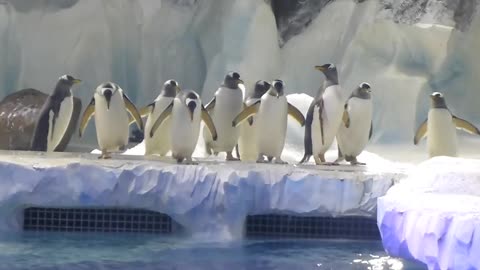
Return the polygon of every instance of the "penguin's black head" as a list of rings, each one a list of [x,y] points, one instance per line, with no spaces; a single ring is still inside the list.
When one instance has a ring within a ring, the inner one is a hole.
[[[229,88],[232,89],[238,89],[238,85],[244,83],[240,78],[240,74],[237,72],[228,72],[224,79],[224,85]]]
[[[253,98],[260,98],[271,88],[271,84],[266,81],[262,80],[260,80],[255,83]]]
[[[199,100],[198,94],[190,90],[186,93],[185,98],[185,104],[187,107],[188,108],[191,120],[192,122],[194,117],[194,112],[197,106],[198,98]]]
[[[57,84],[54,91],[54,95],[58,95],[61,93],[59,92],[64,92],[64,94],[68,95],[70,94],[70,90],[72,87],[72,86],[81,82],[81,80],[77,79],[70,75],[64,75],[60,77],[59,78]]]
[[[64,75],[59,78],[59,81],[64,82],[62,83],[73,85],[81,82],[81,80],[77,79],[70,75]]]
[[[355,97],[363,99],[370,99],[371,97],[371,87],[368,83],[364,82],[363,82],[354,90],[351,96],[351,97]]]
[[[163,88],[161,92],[162,96],[169,97],[175,97],[181,90],[178,84],[175,80],[169,80],[164,83]]]
[[[432,101],[432,107],[435,108],[447,108],[445,99],[443,94],[439,92],[435,92],[431,94],[430,97]]]
[[[108,82],[101,84],[97,89],[97,93],[105,98],[107,105],[107,110],[109,109],[111,101],[112,96],[116,94],[117,90],[119,89],[118,85],[115,84],[110,82]]]
[[[369,84],[365,82],[364,82],[360,84],[359,87],[360,91],[363,93],[365,93],[370,94],[371,92],[371,88],[370,84]]]
[[[334,64],[328,63],[330,64],[326,64],[319,66],[315,66],[315,70],[316,69],[322,72],[331,83],[332,84],[338,84],[338,74],[336,66]]]
[[[275,93],[277,98],[284,95],[284,89],[285,85],[283,81],[278,79],[276,80],[274,80],[271,85],[272,85],[276,93]]]

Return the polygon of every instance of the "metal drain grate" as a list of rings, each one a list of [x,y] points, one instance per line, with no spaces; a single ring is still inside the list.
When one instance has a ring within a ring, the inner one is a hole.
[[[95,209],[77,208],[44,208],[32,207],[24,210],[24,218],[23,229],[29,231],[58,231],[81,232],[133,232],[156,233],[170,234],[180,230],[180,226],[167,215],[152,211],[137,209],[93,208]]]
[[[360,217],[340,217],[336,218],[328,217],[304,217],[284,215],[254,215],[247,217],[246,226],[246,235],[250,237],[282,237],[305,238],[326,238],[328,239],[337,238],[363,240],[380,240],[380,234],[375,219]]]

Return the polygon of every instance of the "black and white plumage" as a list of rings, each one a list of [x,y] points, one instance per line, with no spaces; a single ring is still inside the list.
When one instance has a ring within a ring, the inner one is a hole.
[[[305,153],[300,163],[307,162],[313,154],[316,165],[323,164],[331,165],[336,163],[327,163],[325,159],[325,154],[332,144],[341,122],[343,113],[346,96],[343,90],[339,85],[338,74],[336,66],[332,64],[324,64],[324,65],[314,67],[325,75],[326,79],[322,88],[318,91],[317,95],[312,102],[308,110],[306,118],[304,141]]]
[[[212,139],[210,132],[206,129],[203,130],[203,136],[206,149],[209,154],[213,153],[226,152],[226,160],[239,160],[233,157],[232,152],[238,141],[239,135],[239,128],[233,127],[231,124],[234,117],[242,111],[243,107],[243,95],[242,91],[239,87],[239,84],[243,84],[243,82],[240,78],[240,74],[236,72],[230,72],[225,76],[223,84],[219,87],[211,101],[206,105],[206,109],[211,117],[217,130],[218,136],[216,141]]]
[[[260,100],[247,107],[233,120],[232,125],[235,126],[255,115],[258,128],[256,138],[256,145],[258,153],[257,163],[261,163],[265,162],[265,156],[269,163],[275,159],[274,163],[283,164],[287,163],[280,158],[283,150],[285,141],[288,116],[289,114],[303,126],[305,123],[305,119],[302,113],[295,107],[288,102],[284,94],[285,83],[280,80],[274,80],[271,85],[270,89],[264,94]]]
[[[240,130],[240,134],[237,148],[238,152],[237,154],[242,161],[256,161],[258,157],[257,140],[257,131],[258,127],[256,119],[256,116],[251,116],[239,126]],[[246,96],[244,103],[244,107],[248,107],[261,99],[264,94],[270,89],[271,85],[267,82],[263,80],[258,80],[255,84],[253,92]]]
[[[345,104],[343,115],[343,120],[337,133],[338,155],[336,162],[339,162],[345,159],[345,160],[353,165],[365,165],[365,163],[358,162],[357,157],[365,148],[372,135],[372,127],[373,105],[371,97],[371,86],[365,82],[359,85],[352,93],[350,97]]]
[[[193,161],[192,156],[198,141],[200,129],[200,124],[202,120],[204,121],[206,126],[211,134],[213,140],[217,140],[217,134],[216,129],[210,116],[203,105],[199,95],[194,90],[185,90],[178,93],[172,102],[163,110],[155,121],[149,133],[147,136],[153,137],[164,121],[169,118],[171,119],[170,138],[172,157],[179,163],[185,162],[187,164],[197,164]]]
[[[64,137],[72,119],[73,112],[82,109],[80,108],[74,108],[74,106],[81,106],[81,104],[74,102],[71,90],[73,85],[81,82],[70,75],[64,75],[59,78],[55,88],[52,94],[48,96],[40,112],[40,114],[34,130],[31,146],[31,150],[36,151],[45,151],[52,152],[57,150]]]
[[[147,117],[144,136],[145,144],[145,155],[149,155],[156,154],[164,157],[171,149],[170,142],[170,137],[171,119],[165,119],[161,126],[158,127],[158,130],[152,138],[149,134],[156,120],[159,116],[173,101],[176,96],[180,91],[179,83],[174,80],[167,80],[164,84],[160,93],[156,99],[150,104],[140,110],[140,114]]]
[[[448,108],[443,94],[439,92],[435,92],[430,95],[431,101],[431,106],[429,110],[428,117],[418,128],[415,134],[414,143],[416,145],[425,137],[427,137],[427,148],[430,157],[441,156],[457,156],[457,152],[458,150],[456,129],[461,129],[471,134],[480,135],[480,130],[471,123],[452,114]]]
[[[115,151],[124,150],[128,144],[129,130],[129,119],[128,112],[134,118],[139,129],[143,131],[143,123],[140,114],[134,105],[120,87],[119,85],[112,82],[107,82],[99,85],[96,89],[93,97],[90,103],[84,111],[80,125],[79,132],[80,137],[81,137],[91,117],[95,115],[95,122],[98,145],[102,153],[100,157],[106,159],[111,157],[109,153]]]

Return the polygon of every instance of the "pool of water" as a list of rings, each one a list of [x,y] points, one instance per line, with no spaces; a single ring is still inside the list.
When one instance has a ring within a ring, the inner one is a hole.
[[[254,239],[230,242],[215,242],[193,239],[146,235],[111,234],[35,233],[30,232],[0,237],[0,268],[13,270],[22,269],[117,269],[230,269],[333,269],[390,269],[394,270],[405,269],[427,269],[419,264],[388,257],[379,242],[350,241],[288,240],[274,240]]]

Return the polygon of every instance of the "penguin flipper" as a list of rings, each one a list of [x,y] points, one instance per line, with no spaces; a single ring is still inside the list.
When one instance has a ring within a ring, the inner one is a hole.
[[[348,104],[345,104],[342,120],[346,128],[349,128],[350,124],[350,119],[348,111]]]
[[[453,120],[456,127],[456,128],[461,129],[469,133],[473,134],[480,135],[480,132],[478,128],[476,127],[471,123],[465,120],[460,118],[453,115],[452,116]]]
[[[212,100],[205,106],[205,111],[206,109],[208,113],[209,112],[215,107],[216,101],[216,97],[214,96]]]
[[[301,112],[294,106],[289,103],[287,103],[288,105],[288,114],[294,118],[297,122],[299,122],[302,127],[305,126],[305,118]]]
[[[82,137],[84,131],[89,121],[94,114],[95,112],[95,100],[96,99],[92,98],[89,104],[86,108],[81,119],[79,130],[79,137]]]
[[[243,121],[249,117],[252,116],[258,112],[260,105],[260,100],[258,100],[258,101],[251,105],[247,107],[240,113],[236,116],[232,122],[232,126],[235,127],[236,127]]]
[[[73,98],[73,109],[71,117],[69,123],[63,136],[56,147],[55,147],[54,151],[59,152],[60,152],[64,151],[67,146],[69,141],[70,141],[71,137],[75,130],[80,116],[82,107],[82,103],[80,99]]]
[[[171,102],[159,116],[154,123],[150,131],[150,137],[153,137],[154,134],[158,128],[162,123],[162,122],[170,116],[172,112],[173,106],[173,102]]]
[[[315,105],[315,101],[312,101],[309,108],[307,112],[305,123],[304,144],[304,150],[305,152],[303,157],[299,164],[301,164],[307,161],[312,155],[313,154],[311,132],[311,128],[313,121],[313,117]]]
[[[217,132],[212,119],[211,118],[206,108],[202,105],[201,117],[205,124],[209,130],[212,136],[212,138],[215,142],[217,139]]]
[[[371,125],[369,133],[369,140],[370,140],[373,134],[373,122],[371,122]]]
[[[123,94],[123,99],[127,110],[135,120],[137,125],[139,129],[143,131],[144,127],[143,128],[143,123],[141,115],[135,106],[124,92]]]
[[[317,103],[317,105],[319,108],[319,117],[321,132],[322,141],[322,145],[325,145],[324,132],[323,119],[324,105],[324,101],[322,97]]]
[[[142,118],[146,117],[147,116],[154,111],[155,106],[155,102],[152,103],[147,105],[139,110],[139,113]],[[129,114],[129,125],[134,124],[132,123],[136,122],[136,119]]]
[[[417,145],[420,140],[424,138],[427,134],[427,125],[428,119],[426,119],[419,127],[416,132],[414,139],[414,145]]]

